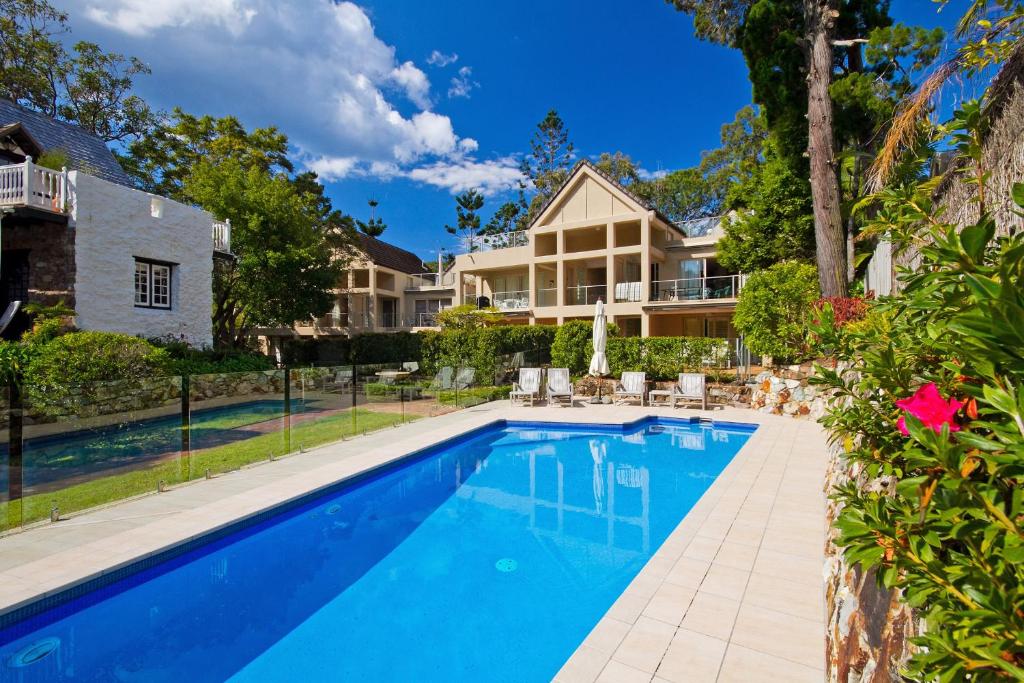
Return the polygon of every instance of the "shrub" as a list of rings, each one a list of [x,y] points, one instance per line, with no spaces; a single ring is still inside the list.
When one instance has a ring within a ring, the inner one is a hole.
[[[393,363],[421,360],[421,342],[422,338],[418,333],[404,332],[361,334],[352,338],[350,344],[350,357],[349,362],[360,364]]]
[[[827,303],[831,308],[835,324],[842,326],[852,322],[860,321],[866,316],[868,309],[867,299],[860,297],[821,297],[813,305],[814,310],[821,310]]]
[[[476,369],[476,382],[484,383],[502,379],[498,376],[508,356],[522,351],[526,354],[525,363],[538,365],[545,363],[555,335],[556,327],[540,325],[499,326],[437,331],[420,332],[421,364],[424,373],[434,374],[443,366],[470,366]]]
[[[242,349],[196,349],[181,341],[151,340],[149,342],[167,351],[168,361],[164,367],[166,373],[172,375],[188,375],[272,370],[275,366],[274,360],[263,354]]]
[[[88,401],[98,388],[95,383],[138,380],[166,373],[171,358],[167,352],[138,337],[116,333],[89,331],[62,335],[38,347],[25,369],[25,385],[29,398],[40,405],[56,404],[74,395]]]
[[[847,561],[873,573],[920,613],[927,624],[907,672],[914,680],[1021,680],[1024,674],[1024,512],[1024,325],[1024,234],[1002,225],[1005,236],[995,238],[996,224],[988,215],[962,229],[942,222],[942,213],[931,211],[933,184],[881,192],[875,229],[890,233],[893,244],[921,244],[919,266],[901,274],[902,295],[872,305],[885,314],[881,324],[839,326],[828,308],[811,330],[851,366],[845,373],[818,367],[819,383],[831,388],[838,397],[823,421],[861,479],[833,490],[841,512],[836,524]],[[966,163],[966,169],[984,185],[985,172]],[[1016,203],[1024,207],[1024,185],[1015,186]]]
[[[651,380],[664,380],[675,379],[680,372],[703,372],[726,367],[729,361],[730,351],[727,340],[715,338],[693,337],[630,337],[609,339],[608,352],[609,366],[613,375],[618,375],[625,371],[644,371]]]
[[[589,370],[589,364],[593,349],[593,323],[579,320],[565,322],[557,328],[551,348],[551,359],[553,367],[563,367],[568,368],[571,375],[576,376],[584,374]]]
[[[794,360],[803,358],[807,352],[805,336],[805,325],[814,303],[819,297],[817,271],[814,266],[799,262],[791,261],[777,264],[765,270],[756,272],[749,276],[739,296],[734,317],[735,327],[744,335],[747,347],[755,354],[772,356],[777,359]]]

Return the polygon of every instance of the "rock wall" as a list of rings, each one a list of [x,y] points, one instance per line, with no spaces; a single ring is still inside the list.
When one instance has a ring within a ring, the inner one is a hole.
[[[825,546],[826,561],[824,569],[827,628],[826,633],[826,678],[831,683],[881,683],[903,680],[899,671],[915,650],[909,640],[922,631],[923,626],[911,608],[900,601],[900,592],[883,589],[877,582],[873,571],[865,572],[858,566],[848,565],[835,543],[837,532],[832,525],[842,507],[830,498],[826,507],[827,537]],[[842,456],[842,447],[834,446],[829,453],[830,461],[824,488],[829,491],[852,480],[863,488],[880,489],[879,482],[867,479],[857,466],[851,466]]]
[[[799,373],[783,373],[779,371],[764,371],[755,377],[755,386],[749,407],[760,412],[799,418],[817,419],[825,413],[826,402],[816,387],[810,385],[807,376]]]

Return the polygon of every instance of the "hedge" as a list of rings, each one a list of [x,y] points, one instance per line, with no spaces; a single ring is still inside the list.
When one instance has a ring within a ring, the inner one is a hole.
[[[608,340],[607,353],[611,375],[617,376],[626,371],[644,371],[648,379],[659,380],[675,379],[680,372],[696,372],[727,367],[730,357],[730,349],[727,339],[692,337],[613,337]]]
[[[290,366],[366,364],[396,363],[421,360],[421,334],[402,331],[397,332],[365,333],[349,338],[291,340],[286,343],[282,355],[283,362]]]
[[[551,348],[557,327],[544,325],[524,326],[495,326],[478,328],[473,330],[426,331],[418,333],[421,338],[421,367],[424,372],[434,374],[443,366],[473,366],[476,371],[476,382],[483,383],[502,380],[498,376],[503,362],[508,355],[523,352],[526,356],[524,362],[534,365],[541,365],[549,362]]]

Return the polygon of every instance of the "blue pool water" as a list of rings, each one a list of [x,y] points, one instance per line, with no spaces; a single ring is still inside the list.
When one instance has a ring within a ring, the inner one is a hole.
[[[545,681],[550,679],[753,432],[743,425],[704,425],[674,420],[650,420],[623,428],[514,423],[491,426],[280,514],[0,631],[0,680],[27,683],[46,681],[194,682],[203,681]]]

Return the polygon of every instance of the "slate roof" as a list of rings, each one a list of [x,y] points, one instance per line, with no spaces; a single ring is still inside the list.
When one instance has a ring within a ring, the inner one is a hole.
[[[8,100],[0,99],[0,126],[19,123],[44,150],[63,150],[68,156],[70,170],[78,170],[108,181],[132,187],[132,183],[102,139],[75,125],[55,120],[45,115],[25,108]]]
[[[362,250],[372,262],[378,265],[409,274],[416,274],[423,273],[425,269],[421,259],[413,253],[368,235],[359,234],[358,239]]]
[[[585,166],[591,171],[602,178],[643,208],[649,211],[653,211],[664,222],[685,236],[685,232],[671,220],[664,215],[653,205],[637,196],[624,186],[600,170],[597,166],[587,159],[581,159],[571,169],[565,181],[542,206],[534,220],[534,224],[540,217],[559,196],[564,189],[572,182],[577,172]]]

